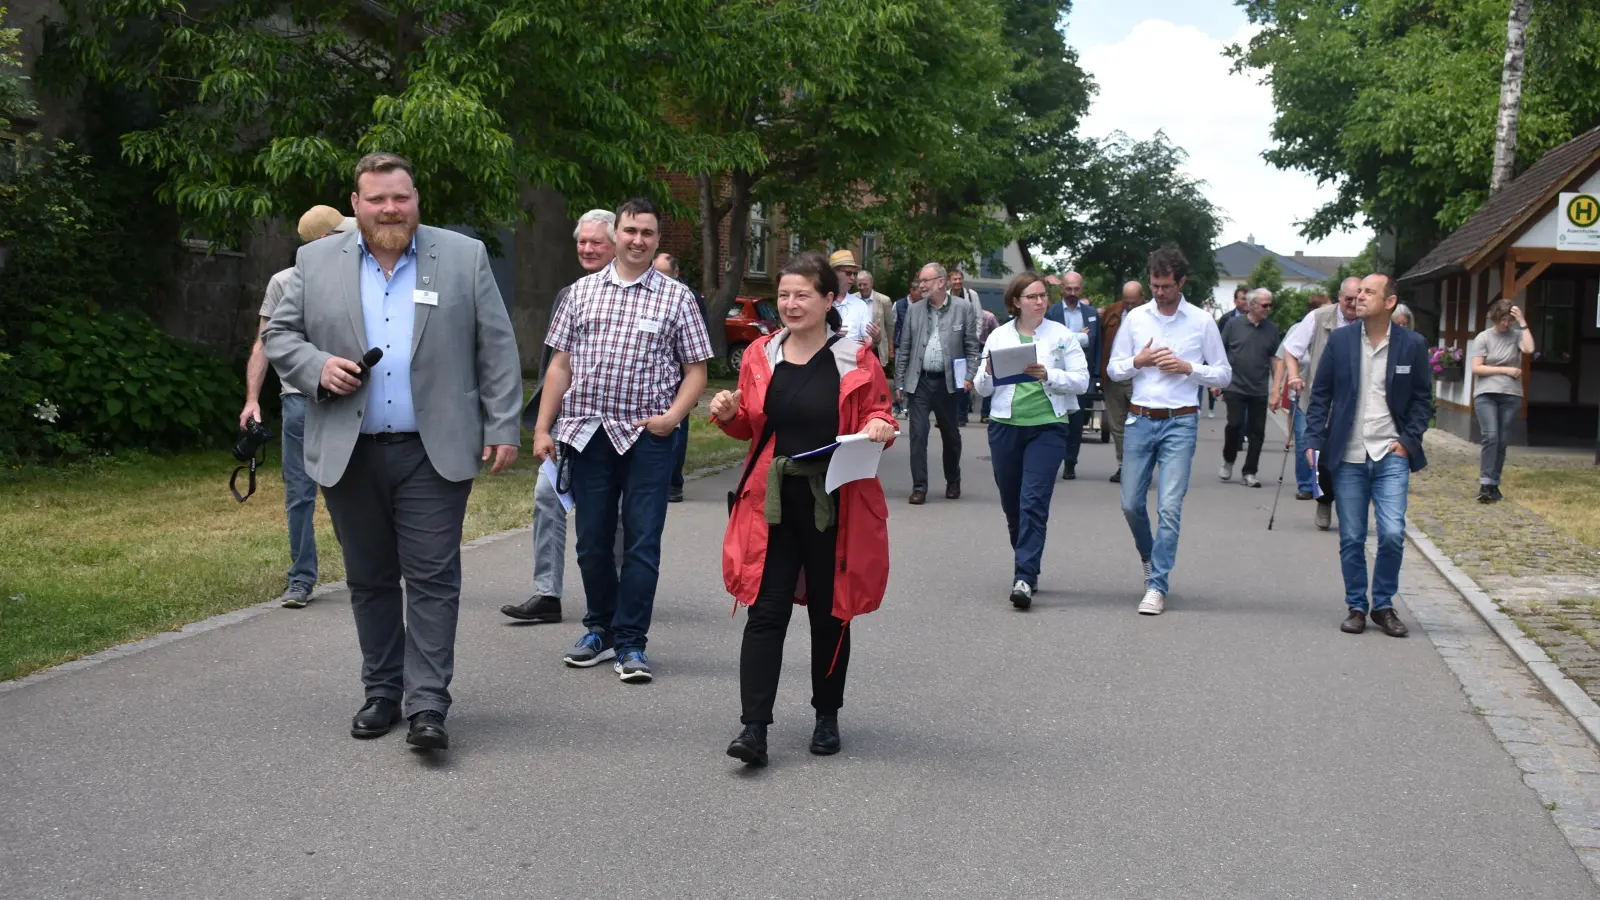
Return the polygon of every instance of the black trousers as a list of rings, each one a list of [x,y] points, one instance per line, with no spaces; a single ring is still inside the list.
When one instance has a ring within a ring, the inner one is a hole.
[[[943,471],[947,482],[960,481],[961,433],[958,418],[960,392],[948,392],[944,375],[939,373],[922,373],[916,392],[907,395],[911,436],[910,463],[914,491],[928,492],[928,450],[930,414],[937,424],[941,435]]]
[[[837,556],[837,527],[816,531],[811,491],[805,478],[787,477],[782,486],[782,523],[770,526],[765,567],[757,597],[749,611],[740,654],[741,723],[770,725],[781,672],[784,641],[794,606],[795,589],[800,573],[804,571],[812,645],[812,705],[819,713],[834,714],[841,707],[850,653],[849,630],[832,615],[834,562]]]
[[[1248,443],[1242,474],[1249,475],[1256,474],[1264,440],[1267,414],[1267,396],[1247,396],[1234,392],[1224,391],[1223,396],[1227,411],[1227,421],[1223,454],[1225,463],[1232,464],[1247,437]]]
[[[381,445],[361,438],[340,481],[323,492],[342,551],[363,664],[361,671],[366,699],[382,698],[400,702],[407,717],[424,710],[448,712],[461,581],[460,549],[465,511],[473,482],[448,482],[432,467],[421,440]]]

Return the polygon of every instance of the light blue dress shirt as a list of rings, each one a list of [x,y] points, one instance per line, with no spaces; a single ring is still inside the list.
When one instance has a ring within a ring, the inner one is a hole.
[[[415,239],[387,279],[376,259],[368,252],[363,237],[357,239],[360,250],[360,284],[363,319],[368,346],[381,348],[384,356],[367,377],[368,394],[361,432],[366,433],[393,432],[414,432],[418,430],[411,388],[411,365],[415,315],[414,291],[416,287],[417,259]]]

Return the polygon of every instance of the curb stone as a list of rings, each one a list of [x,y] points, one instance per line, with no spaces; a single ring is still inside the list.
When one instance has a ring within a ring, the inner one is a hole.
[[[1473,579],[1458,567],[1419,529],[1408,522],[1406,528],[1407,537],[1440,574],[1446,579],[1544,687],[1580,725],[1591,741],[1600,747],[1600,706],[1578,685],[1563,673],[1545,651],[1520,631],[1515,624],[1476,583]]]
[[[54,666],[39,670],[17,679],[0,682],[0,695],[67,674],[133,655],[183,639],[246,621],[281,608],[274,599],[250,605],[238,610],[220,614],[142,639],[121,644]],[[530,524],[473,539],[462,544],[464,551],[500,542],[532,530]],[[741,459],[696,470],[683,476],[686,482],[716,475],[742,463]],[[346,581],[322,583],[311,592],[312,599],[347,590]],[[1596,716],[1600,718],[1600,709],[1596,709]]]

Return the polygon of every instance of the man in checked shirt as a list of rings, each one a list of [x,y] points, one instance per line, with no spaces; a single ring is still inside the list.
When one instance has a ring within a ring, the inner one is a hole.
[[[674,430],[692,411],[707,382],[706,360],[712,356],[708,332],[689,288],[659,273],[651,266],[659,243],[659,214],[652,201],[635,197],[617,208],[615,262],[575,283],[551,324],[546,343],[555,350],[546,376],[534,441],[534,454],[546,460],[562,445],[561,454],[570,458],[571,488],[576,507],[577,554],[587,601],[586,632],[564,657],[570,667],[590,667],[610,659],[623,683],[649,683],[653,678],[644,652],[653,609],[675,447]],[[619,571],[612,544],[620,519],[625,553]]]

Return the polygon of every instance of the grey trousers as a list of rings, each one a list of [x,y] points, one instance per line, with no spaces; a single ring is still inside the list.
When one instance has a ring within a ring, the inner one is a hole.
[[[1122,463],[1125,423],[1130,410],[1132,382],[1114,382],[1108,378],[1103,381],[1102,388],[1105,406],[1105,421],[1113,442],[1119,467]]]
[[[421,440],[383,445],[359,439],[341,481],[323,492],[342,551],[363,663],[361,673],[366,699],[383,698],[403,703],[402,713],[408,717],[425,710],[448,712],[461,581],[460,548],[464,516],[473,481],[449,482],[432,467]]]
[[[533,564],[533,592],[535,596],[562,598],[563,591],[568,523],[568,515],[562,506],[554,485],[542,471],[537,476],[532,524]],[[615,546],[615,557],[620,563],[624,556],[623,531],[619,520]]]

